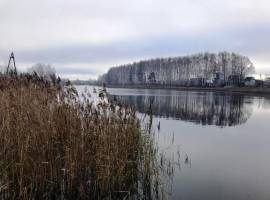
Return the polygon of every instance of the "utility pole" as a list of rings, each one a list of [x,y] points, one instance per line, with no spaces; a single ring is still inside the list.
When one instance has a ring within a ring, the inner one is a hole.
[[[11,70],[10,69],[10,65],[13,60],[14,69],[14,73],[17,74],[17,72],[15,60],[14,53],[12,52],[10,56],[8,64],[6,73],[8,74],[8,73],[13,71]]]

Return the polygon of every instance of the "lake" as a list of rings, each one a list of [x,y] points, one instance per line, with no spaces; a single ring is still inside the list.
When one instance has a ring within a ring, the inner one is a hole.
[[[247,199],[270,199],[270,122],[270,98],[239,94],[228,94],[217,92],[207,92],[143,89],[124,89],[112,88],[107,90],[111,96],[114,96],[122,102],[135,107],[138,111],[138,116],[142,118],[145,112],[149,110],[150,105],[154,117],[153,122],[153,129],[155,129],[156,140],[162,152],[178,163],[174,171],[174,176],[168,180],[168,191],[171,199],[177,199],[200,200],[205,199],[209,200],[224,199],[236,200]],[[85,86],[77,86],[78,90],[82,91]]]

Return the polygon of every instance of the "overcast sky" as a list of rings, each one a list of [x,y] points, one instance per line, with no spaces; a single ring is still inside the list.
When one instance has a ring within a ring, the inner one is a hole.
[[[18,68],[22,70],[38,62],[48,63],[53,65],[62,77],[89,79],[105,72],[112,66],[155,57],[178,56],[202,52],[232,51],[249,56],[256,68],[257,73],[270,73],[270,0],[264,0],[105,0],[0,0],[0,65],[6,65],[11,51],[15,53]]]

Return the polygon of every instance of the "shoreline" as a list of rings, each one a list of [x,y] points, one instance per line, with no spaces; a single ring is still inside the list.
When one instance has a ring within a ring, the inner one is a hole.
[[[163,86],[147,85],[149,86],[143,85],[108,85],[105,87],[110,88],[117,88],[136,89],[165,89],[169,90],[186,91],[203,91],[208,92],[206,91],[215,92],[235,93],[249,94],[251,95],[264,96],[270,96],[270,88],[266,88],[256,87],[255,88],[251,87],[190,87],[178,86],[180,87],[174,86]]]
[[[176,86],[172,86],[144,85],[106,85],[107,88],[116,88],[135,89],[156,89],[167,90],[186,91],[195,91],[214,92],[232,93],[236,93],[249,95],[260,96],[270,96],[270,88],[252,87],[192,87]],[[75,84],[78,86],[94,86],[101,87],[101,85],[85,85]]]

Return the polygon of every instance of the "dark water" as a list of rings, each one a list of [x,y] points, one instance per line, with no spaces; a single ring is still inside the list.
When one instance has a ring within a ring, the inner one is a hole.
[[[148,110],[151,103],[154,116],[154,125],[157,139],[162,151],[166,152],[168,156],[176,160],[176,151],[181,152],[179,165],[173,176],[169,190],[171,199],[185,199],[198,200],[205,199],[209,200],[224,199],[234,200],[249,199],[270,199],[270,99],[263,97],[248,96],[239,94],[229,94],[209,92],[196,92],[165,90],[110,89],[109,93],[115,96],[123,102],[137,108],[140,113],[144,113]],[[186,156],[188,156],[188,162],[185,162]],[[160,122],[160,131],[157,127]]]

